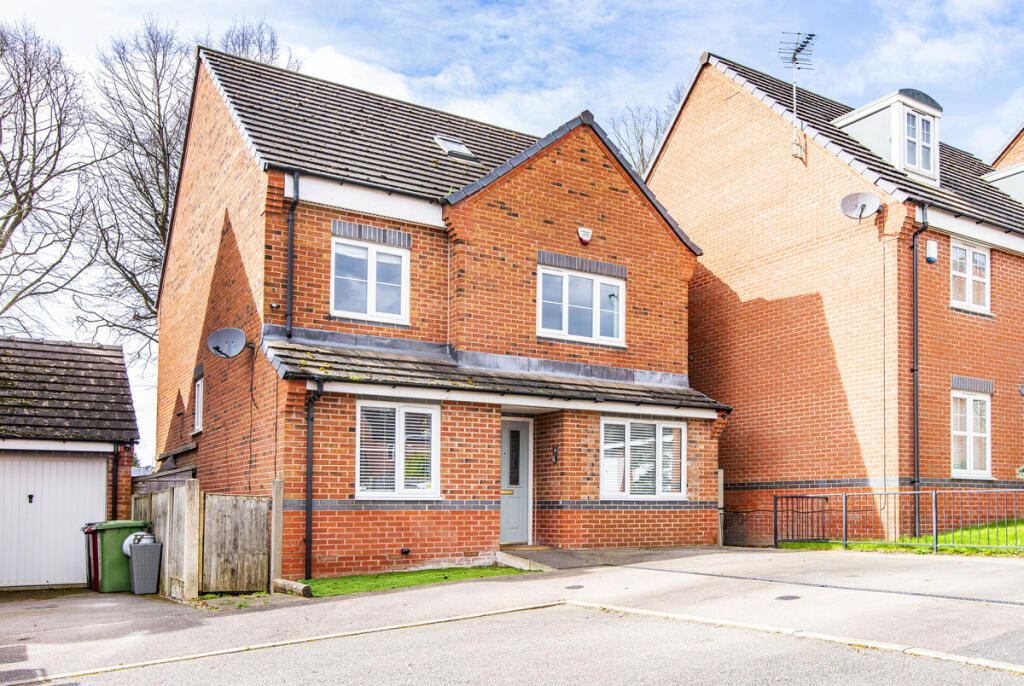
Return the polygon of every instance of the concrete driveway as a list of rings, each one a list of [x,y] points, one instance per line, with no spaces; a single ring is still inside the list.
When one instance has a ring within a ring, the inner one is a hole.
[[[182,683],[251,680],[314,682],[407,681],[413,673],[424,682],[495,680],[494,659],[506,665],[508,680],[532,682],[558,677],[571,682],[593,680],[671,682],[728,678],[732,683],[761,682],[785,675],[788,681],[878,681],[878,674],[914,676],[931,682],[1002,681],[1011,673],[956,662],[979,660],[1024,663],[1024,560],[820,551],[788,551],[712,548],[646,552],[635,560],[624,556],[613,565],[469,581],[320,600],[294,600],[236,611],[209,612],[154,599],[84,593],[0,602],[0,683],[67,675],[65,681]],[[120,665],[165,660],[165,664],[89,675],[85,673]],[[638,674],[636,657],[650,653],[649,664]],[[178,658],[218,651],[223,653],[185,662]],[[502,611],[518,607],[535,608],[508,613]]]

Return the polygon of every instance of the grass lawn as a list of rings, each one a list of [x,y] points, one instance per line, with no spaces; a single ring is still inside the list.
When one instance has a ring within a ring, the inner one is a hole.
[[[1024,550],[1020,549],[978,548],[964,547],[964,545],[1015,545],[1024,546],[1024,520],[1018,519],[998,522],[955,530],[938,535],[939,553],[969,555],[994,556],[1024,556]],[[933,540],[930,535],[918,537],[905,537],[899,540],[908,543],[925,544],[929,547],[924,547],[901,545],[848,542],[848,549],[865,551],[910,552],[921,554],[931,554]],[[779,543],[780,548],[823,550],[842,549],[842,543],[805,542],[807,543]]]
[[[310,585],[314,597],[322,597],[382,590],[468,579],[526,573],[522,570],[507,567],[491,566],[457,567],[404,572],[397,572],[366,575],[357,575],[329,578],[303,580]]]

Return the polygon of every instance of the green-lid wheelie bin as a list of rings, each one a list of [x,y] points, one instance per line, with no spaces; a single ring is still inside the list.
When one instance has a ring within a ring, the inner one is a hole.
[[[122,592],[131,590],[131,581],[128,558],[121,549],[125,540],[130,534],[148,529],[151,522],[140,520],[113,520],[86,524],[81,530],[86,534],[87,556],[87,576],[89,589],[101,592]]]

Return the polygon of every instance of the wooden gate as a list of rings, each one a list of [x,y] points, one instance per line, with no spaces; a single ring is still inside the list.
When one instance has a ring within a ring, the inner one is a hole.
[[[205,494],[204,501],[202,592],[241,592],[267,589],[269,573],[268,526],[271,499],[261,496],[214,494]]]

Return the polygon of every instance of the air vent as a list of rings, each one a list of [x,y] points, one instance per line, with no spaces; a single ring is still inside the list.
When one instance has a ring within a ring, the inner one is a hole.
[[[468,147],[461,140],[449,136],[439,135],[435,135],[434,140],[446,155],[462,159],[475,161],[477,158]]]

